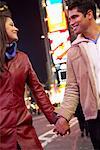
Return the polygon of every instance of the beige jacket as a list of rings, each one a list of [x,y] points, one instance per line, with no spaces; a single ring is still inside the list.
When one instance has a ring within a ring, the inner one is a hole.
[[[93,119],[97,117],[97,112],[98,108],[97,104],[97,100],[99,97],[99,96],[96,89],[96,83],[93,66],[90,59],[87,54],[85,50],[89,48],[87,44],[88,42],[88,40],[83,37],[81,36],[83,35],[79,35],[75,41],[73,42],[71,47],[68,51],[68,55],[67,66],[68,76],[67,85],[65,91],[64,100],[59,110],[57,110],[57,112],[68,120],[70,120],[76,109],[77,105],[79,101],[80,100],[83,110],[84,115],[86,120]]]

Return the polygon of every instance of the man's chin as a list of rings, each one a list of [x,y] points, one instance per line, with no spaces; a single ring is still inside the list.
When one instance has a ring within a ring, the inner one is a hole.
[[[82,33],[78,31],[74,31],[74,34],[78,35],[78,34]]]

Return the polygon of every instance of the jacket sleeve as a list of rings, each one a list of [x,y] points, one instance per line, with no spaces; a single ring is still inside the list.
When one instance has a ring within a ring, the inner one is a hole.
[[[57,113],[65,118],[69,121],[72,117],[75,112],[77,106],[79,101],[79,89],[75,74],[72,62],[70,53],[68,54],[67,65],[67,77],[68,75],[67,80],[67,82],[64,95],[64,99],[62,103],[60,108],[57,110],[56,111]]]
[[[31,63],[30,62],[28,58],[28,72],[27,79],[27,83],[31,90],[32,94],[33,94],[38,105],[48,120],[51,124],[55,124],[57,119],[57,116],[55,112],[54,111],[54,107],[51,103],[42,85],[39,81],[39,79],[38,79],[36,74],[32,67]]]

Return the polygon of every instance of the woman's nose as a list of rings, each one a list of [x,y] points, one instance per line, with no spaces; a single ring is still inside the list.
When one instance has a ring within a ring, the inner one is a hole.
[[[16,26],[15,29],[16,31],[20,31],[19,30]]]

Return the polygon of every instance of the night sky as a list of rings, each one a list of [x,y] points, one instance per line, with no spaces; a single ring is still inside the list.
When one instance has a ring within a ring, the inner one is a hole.
[[[12,12],[14,22],[17,28],[18,26],[19,30],[19,34],[18,32],[19,39],[18,44],[18,48],[23,51],[27,53],[32,63],[33,67],[37,74],[41,82],[44,83],[47,81],[46,60],[46,55],[44,43],[44,40],[39,37],[43,34],[42,31],[42,27],[40,18],[40,14],[39,9],[38,0],[30,0],[26,1],[16,0],[6,0],[7,3]]]

